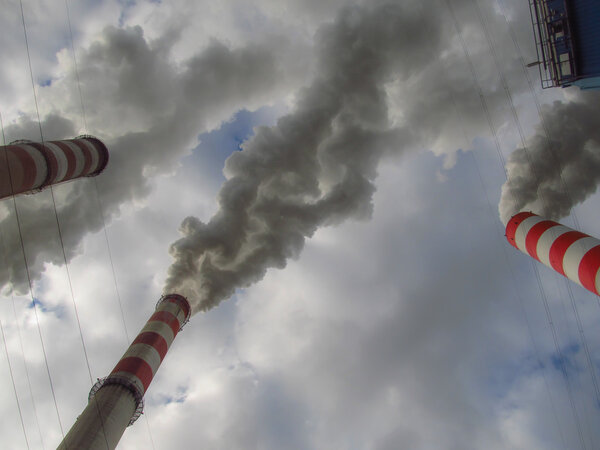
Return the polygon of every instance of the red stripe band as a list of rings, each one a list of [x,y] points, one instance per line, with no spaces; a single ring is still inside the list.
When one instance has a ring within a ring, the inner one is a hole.
[[[73,151],[69,145],[65,142],[56,141],[55,143],[62,149],[67,161],[67,166],[66,173],[64,179],[59,181],[66,181],[72,179],[74,173],[76,168],[76,157]]]
[[[52,174],[48,168],[50,163],[48,156],[49,150],[41,143],[36,142],[32,142],[28,144],[33,147],[40,152],[44,160],[44,164],[46,168],[46,176],[39,186],[35,187],[41,189],[52,183],[52,177],[51,179]]]
[[[81,172],[79,176],[83,176],[87,175],[90,170],[91,165],[92,161],[92,156],[90,151],[86,144],[80,139],[72,141],[78,148],[81,152],[83,157],[83,167]]]
[[[510,244],[517,248],[515,240],[515,236],[517,229],[522,222],[529,217],[536,215],[530,212],[522,212],[515,215],[511,218],[507,224],[506,229],[506,238]]]
[[[173,331],[175,338],[180,328],[180,323],[176,316],[171,313],[167,311],[156,311],[150,318],[147,322],[154,321],[159,321],[163,322],[169,326]]]
[[[88,176],[93,176],[98,174],[102,172],[108,164],[109,158],[109,153],[106,147],[101,141],[96,138],[91,137],[87,137],[86,140],[92,144],[96,151],[98,156],[98,162],[96,168]]]
[[[155,332],[147,331],[148,332],[143,332],[138,335],[131,345],[138,344],[146,344],[152,346],[159,353],[161,362],[166,354],[168,349],[168,345],[165,339],[159,334]]]
[[[563,267],[563,261],[565,253],[572,244],[583,237],[589,237],[586,234],[573,230],[560,235],[553,243],[550,249],[549,258],[551,265],[556,271],[563,275],[565,275]]]
[[[546,231],[550,228],[559,224],[553,221],[546,220],[536,224],[531,228],[526,237],[526,250],[528,254],[539,261],[537,253],[537,246],[540,236]]]
[[[13,156],[19,162],[22,176],[20,180],[18,179],[17,174],[13,174],[13,191],[15,194],[27,191],[32,189],[37,175],[37,167],[33,158],[23,147],[17,146],[10,146],[7,149]]]
[[[596,279],[598,271],[600,268],[600,244],[587,252],[582,259],[579,265],[578,274],[580,282],[585,288],[598,295],[600,294],[596,288]]]
[[[65,158],[59,158],[61,165],[57,171],[57,175],[54,182],[59,182],[68,180],[67,174],[69,167],[69,161],[67,157],[66,149],[68,149],[68,147],[64,142],[60,141],[54,141],[53,143],[57,148],[60,153]],[[62,178],[59,179],[59,172],[62,173]],[[66,160],[66,167],[63,166]]]
[[[56,180],[58,173],[58,162],[55,155],[53,151],[47,147],[46,147],[44,155],[45,155],[48,165],[48,175],[47,179],[49,184],[53,184]]]
[[[153,378],[153,374],[151,366],[144,360],[138,357],[127,357],[120,360],[111,373],[111,375],[121,372],[125,372],[139,378],[143,385],[145,393]]]

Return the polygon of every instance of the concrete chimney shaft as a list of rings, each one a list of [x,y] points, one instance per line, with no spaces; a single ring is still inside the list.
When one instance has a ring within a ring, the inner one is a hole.
[[[510,244],[597,295],[600,295],[600,240],[550,220],[545,219],[530,212],[520,212],[512,217],[506,225],[506,237]]]
[[[23,193],[32,193],[43,189],[48,186],[77,178],[95,176],[102,172],[108,163],[109,154],[105,145],[95,137],[84,135],[72,140],[50,141],[40,143],[28,141],[17,141],[7,146],[0,146],[0,199]]]
[[[175,337],[185,323],[189,320],[191,309],[187,299],[177,294],[168,294],[161,298],[154,313],[114,368],[108,377],[98,381],[90,393],[88,404],[57,449],[94,449],[111,450],[116,447],[127,426],[134,422],[141,413],[143,405],[143,397]]]

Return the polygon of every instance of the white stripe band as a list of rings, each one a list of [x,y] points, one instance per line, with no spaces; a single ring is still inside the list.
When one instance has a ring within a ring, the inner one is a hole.
[[[166,302],[160,304],[157,311],[165,311],[170,313],[174,315],[179,321],[180,325],[182,324],[185,319],[185,313],[183,309],[176,303],[170,302]]]
[[[526,245],[526,239],[527,235],[533,226],[545,220],[545,219],[538,216],[530,216],[521,222],[517,229],[515,233],[515,243],[518,249],[527,254]]]
[[[563,261],[563,270],[566,276],[572,280],[580,284],[579,275],[579,266],[582,259],[588,251],[597,246],[600,245],[600,241],[592,237],[584,237],[571,244],[565,253]]]
[[[91,157],[91,162],[90,167],[87,174],[95,172],[98,168],[99,162],[100,160],[99,155],[99,151],[93,143],[86,139],[82,139],[77,142],[81,142],[85,144],[90,151]]]
[[[144,332],[154,332],[158,334],[164,338],[169,348],[174,339],[174,334],[172,330],[168,325],[161,321],[149,321],[144,327],[141,331],[140,334]]]
[[[57,154],[61,154],[63,153],[62,149],[61,149],[55,144],[51,142],[46,142],[45,145],[47,149],[55,158],[57,162],[57,171],[54,175],[54,176],[50,181],[50,183],[55,183],[58,178],[58,170],[59,172],[58,165],[58,161],[60,161],[58,158]]]
[[[540,237],[538,241],[537,248],[537,252],[539,261],[551,268],[552,268],[550,261],[550,250],[553,244],[557,238],[564,234],[573,230],[569,228],[562,225],[557,225],[559,226],[554,226],[545,231]]]
[[[20,147],[24,150],[33,158],[35,165],[36,174],[34,182],[32,189],[39,188],[47,177],[48,169],[46,161],[43,155],[39,150],[34,147],[30,145],[25,144],[21,144]],[[24,174],[26,171],[24,167]]]
[[[83,170],[84,164],[84,159],[82,151],[77,145],[72,142],[68,141],[63,141],[72,151],[74,155],[75,159],[75,168],[72,175],[71,174],[71,179],[76,178],[80,176]]]
[[[130,357],[135,357],[139,358],[143,360],[150,365],[153,375],[155,374],[159,367],[161,363],[160,355],[156,349],[152,346],[147,344],[141,343],[137,343],[131,345],[121,359],[124,359]]]
[[[57,172],[55,177],[54,182],[58,182],[62,181],[65,177],[67,172],[68,163],[65,155],[63,149],[53,143],[49,142],[45,144],[52,152],[56,159],[57,163]]]

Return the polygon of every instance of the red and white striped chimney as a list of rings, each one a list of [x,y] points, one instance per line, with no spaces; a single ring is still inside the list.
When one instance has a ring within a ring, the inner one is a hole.
[[[17,141],[7,146],[0,146],[0,199],[23,193],[35,192],[48,186],[81,177],[94,176],[102,172],[108,163],[109,155],[107,148],[100,140],[91,136],[82,136],[75,139],[58,141],[49,141],[41,143],[26,141]]]
[[[506,225],[506,239],[515,247],[587,289],[595,294],[600,296],[600,240],[529,212],[520,212],[512,217]]]
[[[189,319],[191,311],[189,303],[183,296],[176,294],[168,294],[161,298],[153,314],[107,378],[98,381],[90,393],[88,404],[57,449],[115,449],[127,426],[133,423],[140,416],[143,406],[143,397],[175,337],[182,327]]]

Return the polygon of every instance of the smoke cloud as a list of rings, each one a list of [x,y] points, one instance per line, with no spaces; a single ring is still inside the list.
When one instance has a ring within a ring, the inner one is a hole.
[[[141,27],[118,28],[109,27],[80,55],[79,68],[91,133],[101,137],[110,151],[110,161],[105,171],[96,179],[106,222],[117,216],[123,202],[141,201],[150,193],[150,177],[175,170],[180,159],[195,146],[198,134],[228,118],[242,107],[258,107],[278,95],[292,76],[278,65],[279,54],[287,49],[286,41],[280,40],[270,46],[249,44],[244,47],[232,49],[214,39],[203,51],[176,65],[170,61],[169,53],[178,36],[170,32],[157,41],[146,41]],[[33,280],[38,279],[46,263],[61,264],[65,261],[58,245],[56,221],[52,202],[43,194],[17,198],[30,274]],[[67,260],[79,253],[83,236],[102,229],[103,222],[95,192],[85,181],[79,180],[69,184],[69,192],[57,200],[57,211],[61,226]],[[18,293],[27,293],[28,285],[12,200],[6,200],[0,207],[0,228],[5,235],[3,252],[8,258],[0,267],[0,287],[11,288]],[[41,125],[46,139],[72,138],[76,133],[76,124],[57,112],[47,114]],[[79,105],[79,99],[67,90],[77,83],[71,71],[68,79],[42,90],[40,97],[57,105],[68,99],[71,105]],[[38,123],[25,116],[5,129],[7,141],[19,138],[40,141]]]
[[[306,239],[319,227],[338,223],[349,218],[368,218],[371,214],[377,163],[385,153],[413,146],[415,137],[408,126],[391,127],[385,87],[392,78],[407,79],[426,64],[440,42],[440,29],[434,15],[426,14],[425,7],[409,9],[396,5],[344,8],[333,24],[323,27],[317,35],[319,57],[315,81],[301,93],[295,111],[279,120],[276,126],[258,128],[253,138],[244,144],[243,151],[234,154],[226,161],[225,174],[227,179],[218,196],[219,210],[207,224],[194,217],[187,217],[180,226],[183,237],[169,248],[175,260],[170,269],[165,291],[183,293],[193,302],[195,311],[210,309],[233,294],[236,288],[247,286],[261,279],[269,267],[283,268],[289,258],[298,258]]]
[[[536,133],[529,141],[527,148],[519,148],[511,154],[507,163],[507,181],[503,186],[499,210],[502,222],[506,224],[511,216],[524,209],[530,209],[545,217],[557,219],[568,215],[573,207],[595,192],[600,181],[600,130],[598,117],[600,117],[600,94],[592,92],[579,92],[571,102],[555,102],[550,106],[544,106],[542,111],[543,121],[537,128]]]
[[[155,40],[147,40],[141,27],[105,28],[100,37],[79,53],[78,63],[90,133],[100,137],[108,146],[112,159],[103,174],[96,178],[107,223],[120,214],[121,205],[144,201],[151,189],[153,176],[175,171],[182,157],[195,145],[198,134],[213,129],[243,107],[252,110],[290,94],[313,73],[312,82],[297,94],[295,110],[271,128],[257,128],[255,137],[228,161],[225,170],[227,180],[219,195],[219,211],[207,224],[189,217],[182,225],[183,239],[171,248],[176,260],[168,280],[169,289],[186,290],[206,308],[229,296],[237,287],[246,286],[261,278],[268,267],[283,267],[288,258],[297,257],[305,241],[318,227],[369,216],[378,162],[385,155],[425,149],[446,157],[445,169],[452,167],[457,149],[468,149],[473,137],[490,134],[473,80],[444,1],[433,7],[414,1],[369,2],[369,6],[345,7],[333,22],[319,29],[314,40],[314,55],[302,44],[271,31],[236,49],[215,40],[189,58],[173,62],[174,47],[181,41],[179,21]],[[38,279],[46,263],[62,264],[62,253],[57,246],[54,210],[41,193],[38,198],[18,198],[31,276]],[[79,253],[84,235],[103,229],[94,190],[82,180],[68,184],[67,192],[56,202],[68,260]],[[69,138],[76,134],[79,106],[73,67],[67,67],[64,78],[40,89],[41,104],[64,106],[42,124],[46,139]],[[26,292],[27,282],[11,204],[0,205],[0,228],[6,235],[8,263],[0,268],[0,286],[12,285],[19,292]],[[503,115],[503,95],[487,49],[477,45],[470,51],[490,112],[496,117]],[[482,42],[481,25],[472,17],[473,0],[452,1],[452,7],[470,41]],[[39,139],[36,123],[26,118],[7,127],[7,140],[20,138]],[[492,25],[501,22],[491,5],[484,5],[484,14]],[[62,52],[62,66],[69,66],[69,56]],[[516,82],[512,93],[517,96],[521,87]],[[515,65],[514,56],[506,65]]]

